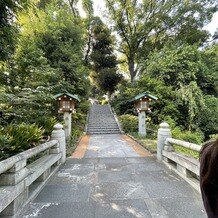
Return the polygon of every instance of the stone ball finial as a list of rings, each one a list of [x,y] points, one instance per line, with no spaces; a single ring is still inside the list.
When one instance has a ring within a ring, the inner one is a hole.
[[[58,123],[54,125],[54,129],[56,130],[63,129],[63,125],[59,123]]]
[[[169,124],[166,122],[164,122],[160,124],[160,127],[163,128],[170,128]]]

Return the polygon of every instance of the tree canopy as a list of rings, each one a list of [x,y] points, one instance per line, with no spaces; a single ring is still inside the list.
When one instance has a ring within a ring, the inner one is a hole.
[[[108,92],[109,98],[110,99],[111,94],[115,91],[117,84],[121,81],[122,77],[121,75],[117,73],[117,62],[113,47],[113,38],[110,31],[105,24],[104,24],[98,17],[93,20],[92,25],[92,36],[93,40],[92,45],[92,51],[90,55],[91,64],[92,72],[91,77],[97,86],[100,90]]]
[[[16,22],[16,17],[18,12],[22,10],[27,8],[29,4],[27,0],[8,0],[6,1],[0,1],[0,61],[5,60],[10,57],[13,53],[15,48],[16,40],[17,40],[18,26]]]
[[[211,20],[213,14],[217,9],[217,3],[210,0],[200,0],[192,1],[182,0],[153,1],[147,0],[143,1],[133,0],[106,0],[106,4],[109,11],[108,17],[112,23],[114,29],[119,37],[117,39],[118,51],[125,55],[131,80],[132,82],[139,72],[140,74],[141,64],[148,56],[151,51],[162,48],[166,42],[171,41],[179,45],[184,42],[190,44],[206,42],[205,41],[208,37],[209,33],[201,29],[202,27]]]

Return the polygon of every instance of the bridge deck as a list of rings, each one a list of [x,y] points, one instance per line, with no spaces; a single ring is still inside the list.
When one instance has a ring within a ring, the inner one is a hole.
[[[38,196],[22,213],[19,217],[68,218],[108,218],[159,217],[163,218],[167,217],[196,218],[206,217],[203,207],[200,194],[191,187],[182,179],[170,171],[162,164],[158,162],[153,156],[130,139],[123,135],[92,135],[87,140],[82,140],[75,154],[71,157],[67,159],[67,161],[51,179]]]

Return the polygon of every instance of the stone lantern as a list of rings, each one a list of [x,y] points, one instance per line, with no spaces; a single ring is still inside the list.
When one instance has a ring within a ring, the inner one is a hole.
[[[138,113],[139,122],[138,127],[139,131],[139,135],[144,136],[146,136],[146,112],[151,112],[150,106],[150,102],[153,100],[157,100],[158,98],[152,95],[147,92],[142,92],[144,93],[139,94],[132,99],[131,101],[135,102],[134,103],[135,108]]]
[[[67,93],[61,93],[57,94],[54,96],[56,99],[58,103],[58,113],[63,113],[64,115],[64,121],[65,125],[64,126],[66,138],[69,139],[71,134],[71,125],[72,113],[74,113],[76,112],[75,107],[77,101],[80,102],[80,100],[77,95],[73,95],[69,93],[65,92]]]

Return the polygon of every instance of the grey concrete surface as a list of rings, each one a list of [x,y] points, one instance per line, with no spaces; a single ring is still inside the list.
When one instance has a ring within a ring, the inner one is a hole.
[[[27,218],[35,217],[44,218],[127,218],[206,218],[200,194],[196,191],[187,183],[159,162],[157,162],[155,157],[140,157],[126,142],[122,140],[120,135],[93,135],[90,139],[89,147],[84,158],[78,159],[68,158],[66,163],[62,165],[60,169],[52,178],[35,200],[31,203],[22,212],[18,217]]]

